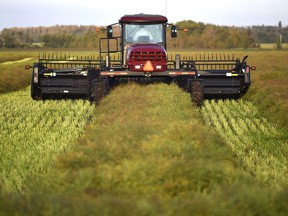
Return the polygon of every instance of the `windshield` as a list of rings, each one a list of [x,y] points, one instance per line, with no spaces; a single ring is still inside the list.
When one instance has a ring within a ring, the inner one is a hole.
[[[159,43],[163,42],[163,25],[161,24],[143,25],[139,24],[135,25],[131,24],[126,24],[125,27],[125,41],[128,42],[154,42]]]

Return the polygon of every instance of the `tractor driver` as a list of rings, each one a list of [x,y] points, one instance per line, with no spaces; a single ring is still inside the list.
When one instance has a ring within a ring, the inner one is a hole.
[[[145,29],[144,25],[141,25],[140,28],[135,34],[133,39],[135,40],[133,41],[144,42],[148,42],[152,40],[153,40],[153,36],[152,36],[151,32],[150,32],[146,29]]]

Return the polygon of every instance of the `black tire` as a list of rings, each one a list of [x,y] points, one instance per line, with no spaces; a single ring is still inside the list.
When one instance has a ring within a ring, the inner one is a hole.
[[[43,100],[43,95],[41,91],[38,87],[38,86],[32,83],[31,86],[31,96],[33,100]]]
[[[93,87],[90,99],[90,101],[95,103],[95,105],[99,105],[100,101],[108,94],[110,88],[109,85],[109,81],[104,79],[95,79],[93,83]]]
[[[39,85],[39,81],[38,79],[38,83],[34,83],[34,72],[32,72],[31,87],[31,96],[33,100],[43,100],[43,95],[41,89],[37,86]]]
[[[88,94],[87,96],[91,103],[92,105],[94,98],[93,100],[94,88],[94,83],[96,79],[98,74],[99,74],[97,70],[88,70],[87,78],[88,86]]]
[[[195,103],[198,107],[202,106],[203,102],[203,91],[204,93],[203,81],[201,80],[196,79],[194,80],[188,80],[189,91],[191,95],[191,98],[194,104]]]

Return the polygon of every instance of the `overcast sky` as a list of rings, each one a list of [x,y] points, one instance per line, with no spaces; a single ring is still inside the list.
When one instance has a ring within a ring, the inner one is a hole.
[[[119,18],[123,15],[127,14],[148,13],[166,15],[170,23],[174,23],[178,21],[189,20],[220,25],[237,26],[268,25],[277,25],[280,20],[283,26],[288,26],[288,0],[103,0],[99,1],[95,0],[0,0],[0,32],[3,28],[18,27],[49,26],[58,24],[63,25],[71,24],[74,25],[96,25],[103,26],[118,22]]]

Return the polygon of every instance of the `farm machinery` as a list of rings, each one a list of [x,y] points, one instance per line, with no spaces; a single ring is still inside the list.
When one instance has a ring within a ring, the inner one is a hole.
[[[250,71],[252,68],[246,63],[247,55],[242,60],[232,57],[223,55],[187,57],[182,58],[179,53],[169,59],[166,49],[167,45],[166,33],[170,32],[172,38],[176,38],[178,31],[176,26],[168,23],[166,16],[157,15],[137,14],[135,15],[126,15],[120,18],[119,22],[111,25],[107,26],[107,37],[100,38],[99,43],[99,56],[95,57],[87,56],[83,57],[57,54],[44,53],[40,56],[38,61],[32,66],[26,66],[27,69],[32,68],[31,97],[36,100],[40,100],[50,96],[76,96],[85,97],[91,101],[98,104],[102,97],[106,95],[112,87],[120,83],[132,82],[143,83],[165,82],[166,83],[176,83],[183,89],[191,94],[192,101],[198,105],[202,104],[203,98],[213,96],[229,95],[238,96],[244,95],[250,85]],[[115,29],[120,32],[119,36],[115,36]]]

